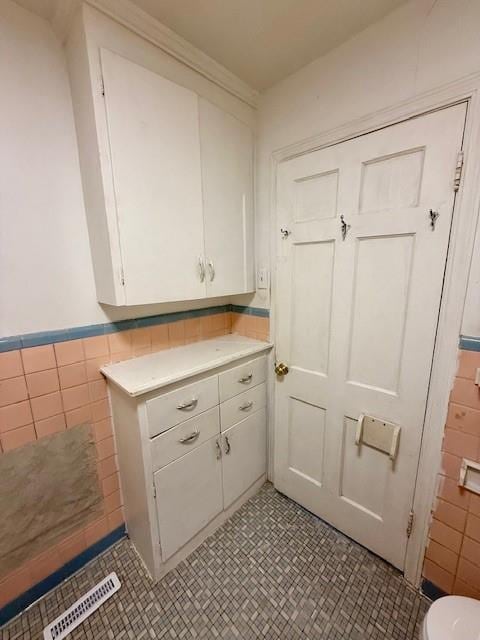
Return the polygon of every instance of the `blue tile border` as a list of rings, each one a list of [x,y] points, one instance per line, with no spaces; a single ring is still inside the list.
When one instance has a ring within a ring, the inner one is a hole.
[[[32,587],[7,605],[0,609],[0,627],[5,624],[24,610],[52,589],[71,576],[93,559],[102,553],[115,543],[126,536],[125,526],[123,525],[113,531],[64,565],[52,574]]]
[[[269,309],[258,308],[232,304],[230,307],[230,311],[237,313],[245,314],[259,317],[263,317],[268,318],[270,314]]]
[[[480,337],[466,336],[461,335],[460,338],[459,345],[460,349],[479,352],[480,350]]]
[[[236,313],[243,313],[260,317],[269,317],[269,309],[264,309],[230,304],[183,311],[161,314],[133,319],[124,320],[108,323],[76,327],[68,329],[39,332],[21,335],[0,338],[0,353],[23,348],[38,346],[71,340],[109,334],[126,330],[152,326],[193,318],[197,318],[232,311]]]
[[[435,585],[427,579],[423,579],[421,585],[421,592],[433,601],[434,601],[442,597],[448,595],[444,591]]]

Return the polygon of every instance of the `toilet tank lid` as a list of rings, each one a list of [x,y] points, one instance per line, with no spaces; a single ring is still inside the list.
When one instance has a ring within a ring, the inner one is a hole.
[[[445,596],[435,601],[430,608],[426,616],[425,625],[426,636],[425,640],[480,640],[480,601],[474,599],[461,596]]]

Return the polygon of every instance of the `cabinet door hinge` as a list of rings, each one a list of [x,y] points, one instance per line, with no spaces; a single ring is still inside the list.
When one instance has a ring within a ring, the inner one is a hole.
[[[414,521],[414,513],[412,509],[409,513],[407,524],[406,533],[408,538],[410,537],[413,529]]]
[[[464,152],[460,151],[457,156],[457,161],[455,170],[454,181],[454,190],[456,193],[459,189],[461,181],[463,169],[464,161]]]
[[[101,95],[104,96],[105,96],[105,88],[103,76],[101,78]]]
[[[156,500],[156,487],[157,486],[153,485],[153,496]]]
[[[125,282],[124,271],[122,267],[121,272],[121,283],[123,287],[125,284]]]

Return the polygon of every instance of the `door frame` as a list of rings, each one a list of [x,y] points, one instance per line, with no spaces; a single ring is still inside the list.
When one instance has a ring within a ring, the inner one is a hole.
[[[457,369],[457,361],[463,314],[480,204],[480,189],[476,188],[480,181],[480,147],[476,141],[480,140],[480,73],[476,73],[392,106],[374,112],[296,143],[275,150],[270,158],[270,247],[272,280],[271,297],[271,335],[276,336],[277,294],[277,246],[278,234],[276,192],[277,166],[280,162],[394,125],[400,122],[463,102],[467,102],[467,113],[463,140],[464,162],[462,180],[455,199],[450,240],[431,373],[412,509],[415,514],[415,522],[407,547],[404,574],[408,582],[418,587],[421,581],[423,562],[441,462],[441,450],[450,392]],[[271,402],[269,445],[269,478],[274,477],[275,400]]]

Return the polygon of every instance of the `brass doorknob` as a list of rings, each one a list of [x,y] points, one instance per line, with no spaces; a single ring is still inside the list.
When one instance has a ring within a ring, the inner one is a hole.
[[[288,374],[289,370],[288,366],[281,362],[275,365],[275,371],[276,375],[280,376],[284,376]]]

